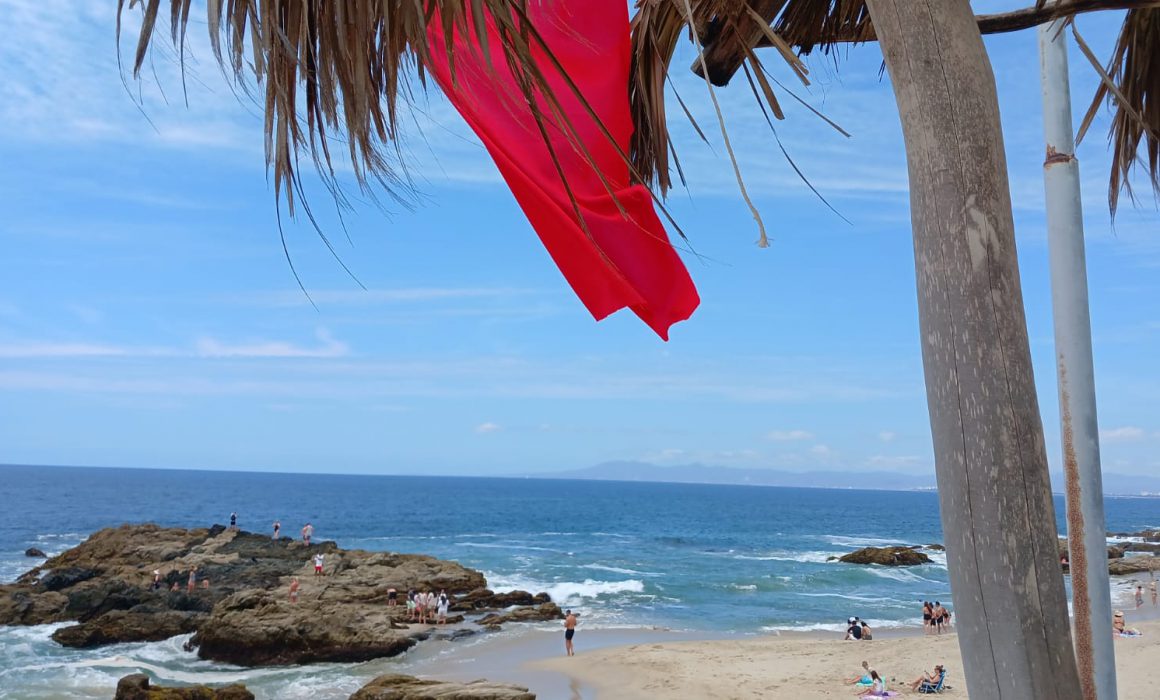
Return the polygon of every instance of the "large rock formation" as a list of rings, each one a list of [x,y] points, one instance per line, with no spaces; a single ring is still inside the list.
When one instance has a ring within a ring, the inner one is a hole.
[[[408,589],[446,591],[456,600],[466,601],[460,609],[478,613],[519,604],[530,606],[526,617],[516,614],[509,620],[544,619],[547,596],[520,592],[498,595],[487,589],[483,574],[458,564],[425,556],[340,550],[332,541],[310,545],[217,527],[188,530],[145,525],[102,529],[76,548],[48,560],[21,577],[15,584],[0,585],[0,625],[75,621],[79,624],[57,630],[52,638],[65,646],[89,647],[118,642],[158,640],[195,631],[191,644],[203,658],[245,665],[293,664],[320,661],[359,661],[398,654],[431,635],[429,626],[408,624],[405,605],[386,606],[388,588],[397,588],[402,599]],[[326,576],[315,576],[311,556],[324,553]],[[297,603],[289,600],[289,585],[294,576],[301,582]],[[188,591],[189,571],[195,566],[198,586]]]
[[[931,559],[925,554],[910,547],[896,546],[883,548],[867,547],[840,557],[839,561],[846,563],[865,564],[876,564],[888,566],[906,566],[930,563]]]
[[[1160,571],[1160,557],[1154,556],[1134,556],[1114,560],[1109,562],[1109,574],[1114,575],[1126,575],[1142,573],[1152,571]]]
[[[427,680],[399,674],[390,674],[376,678],[351,696],[349,700],[535,700],[536,696],[525,687],[479,680],[467,683]]]
[[[178,688],[151,686],[149,677],[144,674],[133,674],[119,679],[114,700],[254,700],[255,696],[239,683],[215,689],[203,685]]]

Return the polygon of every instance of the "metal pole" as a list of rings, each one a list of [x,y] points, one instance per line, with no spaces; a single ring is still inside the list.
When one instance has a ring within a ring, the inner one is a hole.
[[[1106,550],[1106,537],[1089,310],[1078,163],[1076,159],[1068,77],[1067,48],[1059,20],[1038,28],[1046,146],[1044,170],[1053,310],[1072,589],[1075,648],[1084,698],[1090,700],[1114,700],[1117,696],[1113,639],[1110,628],[1112,612]]]

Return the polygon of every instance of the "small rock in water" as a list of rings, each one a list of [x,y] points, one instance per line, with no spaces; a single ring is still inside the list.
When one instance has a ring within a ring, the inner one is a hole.
[[[47,558],[47,555],[41,550],[34,547],[26,549],[24,553],[26,557]]]
[[[478,700],[535,700],[536,696],[525,687],[509,684],[496,683],[484,680],[478,680],[466,683],[422,679],[400,674],[388,674],[375,679],[352,695],[349,700],[445,700],[455,698]]]
[[[875,564],[889,566],[909,566],[930,563],[931,559],[925,554],[908,547],[897,546],[883,548],[867,547],[843,556],[839,560],[844,563],[867,564]]]
[[[144,674],[133,674],[119,679],[114,700],[254,700],[256,696],[239,683],[215,689],[204,685],[177,688],[173,687],[151,686],[149,677]]]

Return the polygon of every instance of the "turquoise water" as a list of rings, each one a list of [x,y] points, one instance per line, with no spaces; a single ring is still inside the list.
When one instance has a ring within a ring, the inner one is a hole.
[[[79,543],[91,531],[118,523],[151,521],[174,526],[203,526],[224,522],[237,510],[241,528],[266,533],[275,519],[292,535],[308,520],[315,525],[315,539],[335,539],[343,547],[423,553],[459,561],[484,572],[492,588],[546,591],[562,605],[580,610],[586,628],[661,628],[715,633],[757,634],[785,630],[841,630],[846,617],[857,614],[878,628],[919,624],[921,599],[951,601],[944,556],[932,551],[933,564],[901,569],[848,565],[825,560],[863,546],[942,542],[935,493],[896,492],[524,479],[352,476],[153,470],[0,467],[0,580],[11,580],[35,563],[22,555],[32,545],[52,554]],[[203,663],[181,652],[178,642],[130,645],[85,652],[58,649],[48,638],[49,627],[0,629],[0,655],[8,665],[0,674],[0,696],[27,697],[91,697],[87,690],[138,668],[156,667],[155,676],[177,680],[249,678],[256,674]],[[1160,500],[1108,499],[1109,529],[1131,531],[1160,525]],[[293,668],[261,673],[287,697],[311,697],[308,687],[320,677],[341,686],[342,667],[315,667],[308,673]]]

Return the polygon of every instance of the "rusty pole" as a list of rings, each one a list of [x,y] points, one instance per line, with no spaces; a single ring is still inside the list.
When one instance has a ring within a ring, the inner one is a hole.
[[[1113,639],[1109,629],[1112,615],[1107,557],[1093,362],[1078,162],[1076,158],[1068,73],[1066,40],[1059,20],[1038,28],[1046,149],[1044,171],[1054,325],[1072,591],[1074,642],[1084,700],[1114,700],[1117,696]]]

